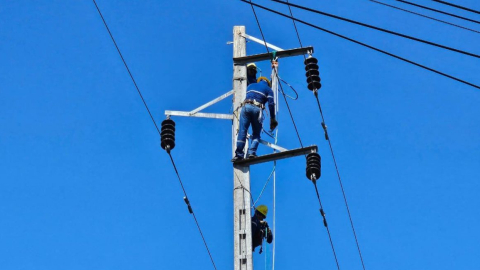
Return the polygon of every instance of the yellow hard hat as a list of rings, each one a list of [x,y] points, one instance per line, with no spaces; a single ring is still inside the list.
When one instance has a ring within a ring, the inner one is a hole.
[[[252,67],[256,69],[257,69],[257,67],[255,63],[249,63],[248,65],[247,63],[247,68],[252,68]]]
[[[268,207],[265,205],[261,205],[257,207],[256,206],[256,211],[257,211],[262,214],[266,217],[268,212]]]
[[[269,87],[271,87],[271,83],[270,80],[265,77],[261,76],[263,77],[259,77],[257,80],[257,83],[261,81],[262,80],[266,81],[268,83]]]

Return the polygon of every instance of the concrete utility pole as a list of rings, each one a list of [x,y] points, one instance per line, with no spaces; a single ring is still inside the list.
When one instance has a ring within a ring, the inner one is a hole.
[[[244,166],[240,165],[234,165],[234,256],[234,270],[253,270],[252,257],[251,217],[250,204],[250,178],[249,165]],[[246,74],[246,65],[234,65],[233,84],[234,96],[233,100],[234,116],[232,128],[232,156],[235,156],[236,140],[238,131],[240,110],[241,104],[245,98],[247,81]],[[233,45],[234,49],[233,58],[246,56],[246,40],[243,36],[245,33],[245,26],[234,26],[234,38]]]
[[[235,163],[233,167],[234,175],[234,270],[253,270],[252,245],[250,194],[250,165],[252,165],[306,154],[317,151],[317,147],[313,146],[289,151],[283,148],[263,142],[268,146],[281,151],[278,153],[264,155],[251,160],[247,159]],[[246,35],[244,26],[234,26],[234,32],[233,50],[234,62],[233,87],[234,94],[233,103],[234,113],[232,131],[232,156],[235,156],[236,141],[239,125],[240,107],[246,95],[247,80],[245,63],[270,60],[274,54],[270,53],[248,56],[246,56],[246,38],[258,43],[265,45],[265,43],[253,37]],[[275,50],[280,50],[275,52],[275,57],[286,57],[300,55],[314,52],[312,47],[289,50],[283,50],[273,45],[267,43],[266,45]],[[279,83],[276,76],[277,66],[272,71],[272,79],[273,87],[276,87]],[[275,96],[276,102],[278,99],[278,91]]]

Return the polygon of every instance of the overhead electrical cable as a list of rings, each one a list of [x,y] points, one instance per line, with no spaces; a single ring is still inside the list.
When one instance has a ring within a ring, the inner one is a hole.
[[[345,192],[343,186],[338,167],[332,145],[326,126],[318,95],[318,90],[313,92],[316,98],[319,110],[322,120],[322,126],[325,133],[325,137],[328,142],[331,154],[334,164],[341,189],[348,215],[354,237],[361,262],[363,270],[365,270],[365,266],[363,258],[358,240],[349,207]],[[299,41],[300,46],[303,47],[298,30],[296,26],[295,20],[291,19],[295,26],[295,30]],[[316,181],[313,181],[321,207],[323,208],[321,204],[319,193],[316,185]],[[289,7],[290,14],[293,18],[293,14],[292,12],[290,4]],[[303,59],[306,59],[305,54]],[[294,88],[289,85],[292,89]]]
[[[103,16],[95,0],[92,1],[95,5],[98,12],[116,48],[121,58],[121,59],[125,66],[130,77],[133,82],[136,89],[143,103],[149,114],[152,121],[155,126],[156,129],[159,134],[161,133],[152,114],[149,109],[145,100],[127,64],[115,40]]]
[[[253,5],[251,5],[251,9],[252,7],[252,10],[256,20],[258,28],[259,28],[262,38],[264,42],[264,45],[266,49],[267,53],[270,53],[269,48],[268,48],[266,40],[264,36],[263,31],[260,25],[260,23],[255,10]],[[251,4],[253,3],[251,1],[251,0],[250,1]]]
[[[444,1],[438,0],[434,0],[432,1],[436,2],[450,6],[461,9],[478,14],[480,14],[480,11],[475,10],[462,6],[451,3]]]
[[[436,0],[432,0],[432,1],[443,4],[449,6],[455,7],[461,9],[475,13],[480,14],[480,11],[477,11],[473,9],[465,7],[458,5],[453,4],[446,1]]]
[[[284,91],[283,88],[282,84],[279,82],[280,87],[281,89],[282,95],[286,104],[290,116],[295,130],[297,135],[297,137],[302,148],[304,147],[296,124],[292,113],[288,102],[286,96],[287,96]],[[278,79],[278,74],[275,68],[275,73]]]
[[[353,39],[334,32],[307,22],[290,16],[258,4],[252,3],[254,5],[258,7],[276,14],[290,19],[294,19],[296,21],[309,26],[325,32],[347,40],[363,46],[390,56],[392,57],[425,69],[443,76],[454,80],[470,86],[475,88],[480,89],[480,86],[466,81],[436,70],[407,59],[388,52],[369,45]],[[245,0],[239,0],[246,3],[251,3]]]
[[[92,0],[112,40],[127,70],[129,75],[135,86],[139,95],[142,100],[147,111],[150,116],[152,121],[160,136],[161,136],[161,132],[151,112],[150,111],[148,106],[127,64],[113,36],[95,0]],[[207,251],[211,260],[214,269],[217,269],[212,256],[209,249],[206,241],[197,219],[190,203],[182,181],[172,156],[168,150],[168,153],[175,171],[184,194],[184,200],[188,207],[189,212],[193,215],[196,225],[198,229]]]
[[[333,250],[336,263],[337,267],[337,269],[341,269],[340,268],[335,251],[333,247],[333,244],[329,229],[328,224],[326,218],[325,211],[324,213],[323,207],[318,190],[316,183],[316,181],[312,181],[315,187],[316,194],[319,202],[320,208],[320,213],[323,219],[323,221],[324,225],[327,230],[330,242],[331,245]]]
[[[435,9],[431,8],[421,5],[407,1],[403,0],[396,0],[396,1],[411,5],[418,7],[436,12],[454,17],[461,19],[479,24],[480,24],[480,21],[475,20],[464,17],[450,13]]]
[[[286,96],[283,90],[283,86],[279,83],[285,102],[291,118],[293,124],[298,138],[301,146],[303,149],[303,144],[300,137],[297,127],[294,120],[293,115],[290,109],[290,107],[286,98]],[[254,8],[253,5],[254,5],[251,0],[249,2],[247,1],[243,1],[251,4],[251,7],[255,17],[257,24],[258,27],[262,37],[267,53],[271,53],[270,52],[268,48],[266,40],[264,36],[263,31],[262,29]],[[279,77],[277,72],[275,72],[276,75],[278,80],[280,81]]]
[[[297,37],[298,40],[301,48],[303,48],[303,45],[301,41],[297,26],[295,20],[292,20],[294,27]],[[292,10],[290,5],[288,5],[289,11],[291,16],[293,17],[293,15]],[[287,0],[287,3],[289,3],[289,0]],[[305,55],[303,55],[304,57],[305,60]]]
[[[278,81],[286,103],[294,126],[297,133],[297,136],[299,140],[302,147],[303,149],[303,145],[300,138],[293,116],[289,107],[288,104],[282,85],[280,82],[280,78],[276,67],[274,67],[273,66],[275,75]],[[327,228],[327,232],[330,242],[334,257],[338,270],[340,270],[340,268],[336,254],[330,231],[329,230],[328,225]],[[250,2],[245,1],[243,2],[250,3],[254,12],[255,16],[256,17],[258,26],[262,35],[263,40],[268,54],[269,52],[268,47],[262,31],[261,26],[254,10],[253,5],[257,6],[259,5],[254,4],[250,1]],[[325,217],[324,215],[324,224],[326,224]],[[318,195],[318,190],[317,193]],[[320,202],[320,197],[319,200]]]
[[[348,22],[376,30],[394,35],[412,40],[433,46],[452,51],[474,57],[480,59],[480,55],[457,49],[436,43],[421,39],[410,36],[389,30],[378,27],[360,22],[335,15],[324,12],[314,9],[299,5],[287,2],[280,0],[270,0],[272,1],[286,5],[291,6],[308,11],[322,15]]]
[[[214,269],[217,269],[214,261],[210,251],[207,244],[206,240],[203,234],[198,221],[192,207],[190,203],[186,192],[174,161],[172,156],[171,153],[168,153],[169,156],[176,173],[184,194],[185,195],[184,200],[188,207],[190,213],[192,214],[198,229],[203,241],[210,258]]]
[[[285,95],[289,98],[293,100],[298,100],[298,93],[293,86],[289,84],[289,83],[282,79],[280,79],[281,81],[289,86],[295,94],[296,97],[295,98],[289,95]]]
[[[318,96],[317,92],[315,92],[315,95],[318,106],[322,120],[322,121],[321,125],[324,130],[325,134],[325,138],[328,142],[330,150],[336,171],[339,182],[343,196],[347,211],[351,226],[354,237],[359,255],[363,269],[365,270],[365,266],[363,258],[358,240],[355,228],[353,222],[345,192],[341,178],[339,170],[333,149],[333,148],[330,137],[327,130],[327,126],[326,126],[324,117],[320,102]],[[316,183],[314,183],[316,189]]]
[[[244,2],[250,3],[253,12],[257,23],[257,25],[261,34],[267,53],[271,53],[270,52],[268,48],[266,40],[264,36],[263,31],[259,22],[258,17],[253,6],[253,4],[250,0],[250,2],[246,1]],[[280,83],[281,90],[289,112],[291,118],[301,146],[303,149],[303,144],[300,137],[298,130],[296,125],[289,105],[287,99],[286,101],[285,92],[284,94],[283,88]],[[275,75],[278,77],[278,74]]]
[[[449,25],[473,32],[480,33],[480,31],[475,30],[462,26],[445,21],[428,16],[418,13],[408,10],[404,9],[378,1],[374,0],[368,0],[370,1],[379,4],[389,7],[399,10],[416,15],[426,18],[443,23]]]

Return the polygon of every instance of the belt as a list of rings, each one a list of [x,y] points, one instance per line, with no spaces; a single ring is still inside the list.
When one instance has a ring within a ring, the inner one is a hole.
[[[244,104],[251,104],[258,107],[262,109],[264,109],[264,105],[259,102],[258,102],[255,100],[246,99],[244,102]]]

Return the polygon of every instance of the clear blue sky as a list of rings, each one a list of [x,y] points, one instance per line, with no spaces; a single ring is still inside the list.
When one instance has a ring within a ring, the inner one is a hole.
[[[194,222],[183,201],[183,194],[167,154],[159,147],[159,137],[113,45],[92,1],[2,1],[0,9],[1,60],[0,73],[0,270],[161,269],[213,269]],[[304,45],[313,45],[318,58],[323,86],[320,97],[367,270],[426,269],[478,269],[480,264],[479,198],[480,188],[480,90],[462,84],[300,24],[299,31]],[[157,122],[164,120],[164,110],[190,110],[230,90],[232,85],[232,31],[234,25],[245,25],[248,34],[261,38],[250,6],[239,1],[97,1]],[[218,269],[233,269],[233,176],[231,162],[231,121],[177,117],[177,145],[172,153]],[[276,269],[337,269],[323,224],[313,186],[305,177],[305,159],[296,158],[278,162],[276,189]],[[324,161],[319,187],[341,269],[362,269],[331,156],[321,128],[317,105],[305,82],[303,58],[297,57],[280,61],[280,75],[298,90],[300,98],[290,102],[304,145],[317,144]],[[480,35],[395,10],[365,0],[305,1],[295,2],[311,7],[479,54]],[[480,60],[294,9],[294,14],[300,18],[479,85]],[[283,48],[299,47],[291,21],[257,9],[257,13],[267,41]],[[280,97],[279,144],[287,148],[300,147],[284,102]],[[272,168],[272,163],[252,167],[252,195],[257,198]],[[478,25],[385,0],[396,5],[480,30]],[[423,4],[480,20],[480,16],[451,8],[426,0],[417,0]],[[228,113],[231,109],[231,100],[227,99],[206,111]],[[259,202],[272,207],[273,189],[271,181]],[[254,254],[255,269],[265,269],[265,255]],[[248,42],[248,54],[264,52],[264,47]],[[258,2],[288,13],[285,6],[264,0]],[[476,0],[454,1],[479,10],[480,6]],[[260,68],[269,73],[269,63],[259,63]],[[271,246],[267,246],[267,261],[272,257]],[[261,145],[259,154],[271,152]],[[270,214],[267,222],[274,224]]]

